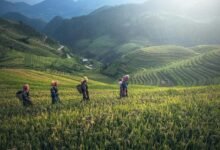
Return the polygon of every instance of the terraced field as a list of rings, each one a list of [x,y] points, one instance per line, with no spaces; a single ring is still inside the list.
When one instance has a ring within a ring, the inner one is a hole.
[[[163,45],[159,46],[153,46],[142,48],[133,49],[131,50],[127,49],[127,51],[124,50],[121,57],[116,61],[109,65],[103,72],[108,75],[116,77],[120,76],[123,74],[132,73],[139,70],[143,68],[147,69],[164,66],[168,65],[171,63],[177,62],[181,60],[187,59],[191,57],[199,55],[199,53],[193,50],[192,49],[174,45]],[[120,50],[119,48],[119,52],[120,54]]]
[[[188,58],[196,55],[196,54],[193,50],[189,49],[179,46],[169,45],[171,46],[154,46],[131,52],[126,55],[122,56],[129,60],[128,62],[128,66],[134,65],[133,67],[137,69],[140,68],[149,68],[167,65],[167,64]]]
[[[42,72],[32,70],[18,69],[0,69],[0,88],[1,92],[0,97],[0,149],[162,149],[220,149],[220,134],[219,130],[220,114],[220,85],[213,86],[193,87],[188,88],[184,87],[173,88],[151,87],[133,85],[129,84],[129,97],[124,99],[118,99],[118,86],[94,81],[89,81],[89,86],[91,102],[81,102],[81,97],[75,89],[75,85],[79,83],[81,77],[56,73]],[[30,93],[35,106],[24,109],[19,101],[15,96],[15,92],[25,83],[29,83],[31,88]],[[50,94],[49,89],[51,80],[58,80],[59,84],[59,91],[62,104],[51,105]]]
[[[79,64],[79,59],[75,57],[73,57],[69,59],[65,58],[53,57],[48,57],[35,55],[27,53],[24,53],[16,51],[8,51],[6,52],[0,52],[0,67],[7,67],[16,68],[14,67],[21,68],[28,68],[45,70],[48,68],[50,68],[52,70],[56,70],[60,71],[69,72],[79,71],[85,69],[83,66],[84,65]]]
[[[159,46],[143,48],[133,44],[122,47],[118,52],[122,55],[122,60],[115,62],[105,70],[112,75],[120,75],[128,72],[125,71],[138,71],[131,75],[129,86],[129,96],[123,99],[119,99],[119,88],[116,81],[114,85],[112,79],[100,74],[99,68],[89,71],[85,71],[83,65],[79,63],[79,58],[75,57],[68,59],[64,59],[61,53],[57,51],[59,44],[53,41],[43,41],[45,37],[29,28],[17,23],[0,20],[0,30],[2,34],[0,36],[0,112],[0,149],[220,149],[220,116],[220,51],[219,46],[199,46],[191,48],[185,48],[178,46]],[[15,93],[26,83],[30,84],[30,94],[34,105],[31,107],[23,107],[20,101],[15,97]],[[82,96],[76,90],[75,86],[80,83],[81,78],[86,74],[89,78],[89,87],[91,101],[87,102],[82,102]],[[62,103],[52,105],[50,95],[50,84],[52,80],[58,80],[60,98]],[[178,87],[161,87],[138,85],[137,84],[171,86],[178,85]],[[208,86],[186,87],[179,87],[182,85],[206,85]],[[102,44],[102,40],[93,44],[94,48],[97,44]],[[129,54],[123,54],[129,49]],[[26,30],[32,31],[27,35]],[[111,41],[106,46],[111,46]],[[95,62],[92,66],[96,66]],[[69,73],[61,73],[64,71]]]
[[[201,51],[197,50],[202,53],[201,54],[192,58],[167,65],[167,66],[154,69],[146,69],[139,71],[136,73],[132,75],[132,77],[131,82],[135,84],[157,85],[171,86],[176,85],[188,85],[186,86],[194,85],[198,85],[219,84],[220,82],[220,49],[216,49],[212,50],[209,52],[207,52],[207,48],[205,53],[202,52],[201,47],[200,50]]]

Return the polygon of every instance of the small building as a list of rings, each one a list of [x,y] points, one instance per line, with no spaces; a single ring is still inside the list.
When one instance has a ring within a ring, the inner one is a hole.
[[[90,61],[88,59],[84,58],[83,57],[82,62],[85,62],[83,63]]]

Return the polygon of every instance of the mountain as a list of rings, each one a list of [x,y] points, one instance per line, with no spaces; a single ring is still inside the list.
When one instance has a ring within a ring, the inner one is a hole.
[[[97,9],[106,5],[112,6],[122,4],[134,2],[132,3],[139,3],[145,1],[143,0],[124,0],[120,1],[116,0],[108,0],[110,1],[102,0],[92,0],[94,1],[88,0],[80,0],[76,1],[70,0],[62,0],[64,1],[56,0],[45,0],[39,3],[32,6],[28,5],[24,3],[13,3],[2,0],[0,2],[0,15],[10,12],[17,12],[22,14],[31,18],[39,18],[43,19],[47,21],[52,19],[52,18],[56,16],[60,16],[64,18],[70,18],[74,16],[79,16],[88,14]]]
[[[58,1],[60,0],[46,0],[32,6],[24,3],[13,3],[2,0],[0,2],[0,15],[2,15],[11,12],[16,12],[24,15],[31,18],[40,18],[45,20],[49,20],[54,17],[59,15],[64,17],[68,17],[75,16],[74,10],[75,11],[77,12],[74,7],[75,6],[75,2],[72,0]]]
[[[14,50],[18,51],[37,55],[42,56],[49,56],[53,57],[61,55],[62,54],[55,49],[59,48],[59,43],[46,37],[46,36],[38,32],[34,29],[27,25],[21,22],[17,22],[0,18],[1,39],[0,44],[4,51],[10,50]]]
[[[180,85],[189,86],[196,85],[219,84],[220,82],[220,50],[220,46],[196,46],[198,47],[194,47],[191,49],[197,52],[197,56],[192,57],[188,59],[176,62],[163,67],[148,69],[143,69],[138,71],[131,75],[132,76],[131,83],[137,84],[154,85],[171,86],[176,85]]]
[[[69,72],[76,72],[74,71],[80,72],[86,68],[81,64],[80,59],[71,53],[67,47],[61,45],[57,42],[38,32],[29,26],[21,22],[17,22],[9,20],[1,19],[0,17],[0,67],[5,67],[27,68],[45,70],[55,70]]]
[[[80,15],[82,13],[77,11],[79,10],[76,9],[76,5],[74,1],[72,0],[66,0],[62,1],[58,0],[45,0],[33,6],[32,7],[28,12],[29,13],[33,16],[36,16],[42,18],[46,20],[49,20],[56,16],[61,16],[67,18],[69,18],[76,15]]]
[[[165,3],[160,0],[156,0],[140,4],[129,4],[112,7],[103,7],[85,16],[77,17],[70,19],[54,18],[46,27],[45,33],[57,40],[71,47],[72,51],[87,58],[95,59],[105,64],[101,72],[105,74],[114,77],[119,77],[124,74],[130,74],[143,69],[149,69],[167,66],[182,60],[190,59],[197,56],[197,52],[188,47],[200,45],[205,45],[220,44],[219,36],[220,32],[219,28],[220,20],[217,14],[210,14],[201,19],[196,14],[195,17],[186,14],[183,10],[189,10],[196,9],[196,3],[189,6],[180,6],[182,10],[178,10],[177,8],[170,7],[171,3]],[[162,4],[166,5],[163,7],[160,5]]]
[[[42,31],[45,27],[47,23],[44,21],[40,19],[35,19],[29,18],[21,14],[14,12],[9,12],[11,13],[4,14],[2,17],[7,19],[16,21],[20,22],[24,22],[23,23],[28,25],[32,27],[38,31]]]
[[[182,0],[170,0],[166,1],[162,0],[119,0],[121,1],[115,0],[107,0],[109,1],[103,0],[79,0],[75,1],[71,0],[65,0],[61,1],[57,0],[45,0],[39,3],[32,6],[24,3],[12,3],[4,0],[0,0],[0,15],[10,12],[17,12],[22,14],[31,18],[39,18],[43,19],[47,21],[51,19],[56,16],[60,16],[64,18],[70,18],[76,16],[86,15],[90,13],[95,10],[105,6],[114,6],[123,4],[134,3],[141,3],[145,2],[146,3],[141,5],[143,5],[145,10],[156,13],[163,12],[167,12],[178,15],[187,15],[194,18],[200,19],[204,19],[204,17],[209,18],[215,16],[219,17],[220,13],[218,7],[220,2],[217,0],[209,0],[207,3],[207,0],[195,0],[188,2],[184,2],[184,4]]]
[[[45,25],[44,32],[51,33],[51,38],[52,36],[53,38],[53,34],[52,33],[55,33],[59,26],[63,23],[64,19],[62,17],[58,16],[54,17],[46,26]]]
[[[130,44],[131,45],[124,45],[118,49],[118,55],[113,56],[116,57],[114,62],[110,63],[106,66],[103,69],[103,73],[110,76],[117,77],[122,75],[120,74],[128,74],[145,69],[149,69],[161,67],[166,66],[170,64],[178,62],[182,60],[185,60],[198,55],[198,53],[193,50],[192,49],[180,46],[170,45],[166,45],[154,46],[139,48],[141,47],[136,47],[136,48]],[[121,52],[122,56],[120,56]],[[126,53],[123,52],[126,51]]]
[[[132,74],[131,83],[159,85],[161,80],[168,85],[196,85],[212,83],[218,83],[218,52],[216,47],[215,52],[211,53],[214,47],[220,43],[219,37],[220,33],[219,29],[220,21],[217,14],[210,13],[212,17],[205,16],[201,18],[188,15],[181,10],[170,8],[169,3],[163,7],[160,6],[160,0],[146,2],[142,4],[128,4],[117,6],[108,6],[99,8],[88,15],[67,19],[57,16],[52,19],[45,27],[43,31],[46,35],[42,35],[28,26],[23,21],[17,22],[8,21],[6,20],[2,21],[0,43],[2,51],[0,59],[2,67],[11,67],[15,66],[22,67],[29,67],[35,69],[50,69],[74,73],[84,73],[88,66],[95,66],[96,71],[86,72],[95,76],[102,76],[100,73],[110,76],[114,78],[118,78],[125,74]],[[194,74],[204,73],[207,69],[215,75],[207,74],[199,77],[200,79],[194,79]],[[82,62],[79,57],[75,56],[74,54],[93,60],[87,64]],[[178,70],[184,70],[185,75],[178,79],[175,77],[183,72]],[[193,64],[189,71],[183,67],[191,63]],[[199,69],[207,63],[214,64],[205,68]],[[66,45],[71,49],[61,47],[59,43]],[[183,8],[196,8],[194,4]],[[48,3],[52,4],[52,1],[46,0],[44,4]],[[208,45],[205,47],[194,47],[198,45]],[[171,76],[173,71],[176,76]],[[51,40],[50,38],[57,40],[58,42]],[[184,81],[188,76],[189,80]],[[66,58],[70,55],[70,59]]]
[[[121,57],[120,57],[115,61],[105,66],[102,71],[106,75],[114,77],[119,77],[125,74],[131,74],[131,83],[137,84],[154,85],[162,85],[166,86],[179,85],[198,85],[214,83],[219,83],[220,67],[219,69],[220,59],[220,45],[202,45],[194,47],[184,47],[172,45],[161,45],[159,46],[155,46],[142,48],[128,52]]]
[[[52,30],[45,30],[45,33],[63,43],[69,46],[77,53],[86,57],[94,58],[105,63],[115,58],[115,56],[120,46],[131,43],[138,44],[140,47],[150,45],[159,45],[170,44],[186,46],[190,46],[204,44],[216,44],[220,43],[219,37],[220,33],[218,29],[220,24],[219,19],[208,21],[202,21],[190,18],[186,16],[181,16],[169,13],[153,13],[146,10],[146,6],[148,6],[148,2],[141,4],[130,4],[114,7],[107,8],[90,14],[90,15],[68,19],[64,19],[57,27],[56,23],[50,23],[47,25],[46,29],[54,29]],[[114,57],[109,58],[110,54]],[[56,20],[51,21],[55,22]]]
[[[82,62],[82,58],[81,58],[74,54],[70,52],[70,49],[64,45],[60,45],[60,43],[51,39],[45,35],[36,31],[36,30],[29,26],[23,23],[4,19],[0,18],[0,68],[14,68],[18,69],[19,68],[24,69],[24,68],[44,71],[72,73],[81,76],[85,75],[90,76],[90,79],[94,79],[105,82],[112,82],[112,79],[100,73],[101,64],[99,62],[90,59],[88,62]]]
[[[12,3],[4,0],[0,0],[0,15],[2,15],[9,12],[22,12],[30,8],[31,6],[25,3]]]

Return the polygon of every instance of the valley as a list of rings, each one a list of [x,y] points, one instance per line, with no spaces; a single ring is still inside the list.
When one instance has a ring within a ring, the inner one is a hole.
[[[95,0],[91,1],[85,0],[73,1],[45,0],[33,5],[21,2],[17,3],[1,0],[0,5],[0,138],[0,149],[14,150],[25,149],[107,149],[111,150],[130,149],[220,149],[220,134],[219,130],[220,116],[220,17],[219,0],[194,0],[187,2],[179,0],[140,0],[136,1],[132,0]],[[29,106],[24,105],[28,98],[32,101],[33,105]],[[89,95],[90,100],[84,96]],[[20,98],[17,93],[21,93]]]

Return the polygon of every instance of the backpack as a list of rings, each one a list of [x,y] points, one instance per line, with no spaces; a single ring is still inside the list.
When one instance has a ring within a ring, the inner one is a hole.
[[[82,91],[81,84],[80,84],[76,86],[77,91],[81,94],[82,94]]]
[[[21,90],[20,90],[16,92],[16,96],[21,102],[23,100],[22,95],[23,91]]]

